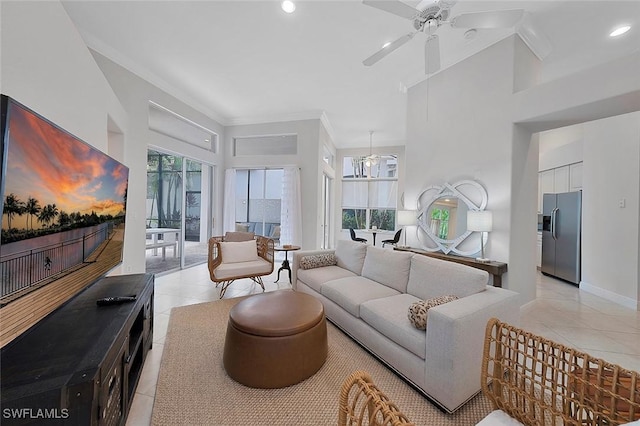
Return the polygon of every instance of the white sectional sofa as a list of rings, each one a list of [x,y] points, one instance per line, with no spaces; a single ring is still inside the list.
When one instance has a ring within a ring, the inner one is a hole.
[[[310,294],[322,301],[327,318],[416,387],[447,412],[453,412],[479,392],[484,333],[487,322],[492,316],[516,325],[519,319],[518,293],[504,289],[488,286],[488,273],[478,269],[421,255],[379,248],[347,240],[340,240],[335,250],[294,251],[292,266],[294,290]],[[445,295],[455,295],[460,299],[431,308],[428,312],[426,331],[417,329],[408,318],[409,307],[414,302]]]

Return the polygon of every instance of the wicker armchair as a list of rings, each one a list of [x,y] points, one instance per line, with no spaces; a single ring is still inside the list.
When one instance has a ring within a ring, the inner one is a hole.
[[[369,374],[363,371],[356,371],[349,376],[343,383],[341,390],[339,402],[339,411],[338,426],[358,426],[363,425],[388,426],[413,425],[391,400],[375,386]]]
[[[494,318],[487,323],[482,368],[482,391],[491,400],[493,407],[526,425],[618,425],[640,419],[640,373],[628,370],[502,322]]]
[[[216,283],[216,287],[221,284],[220,298],[223,297],[229,285],[238,279],[249,278],[261,286],[264,292],[264,284],[261,277],[272,273],[274,268],[274,241],[269,238],[261,236],[253,236],[249,233],[230,233],[224,236],[218,236],[210,238],[208,244],[209,251],[208,258],[208,267],[211,280]],[[257,248],[257,258],[249,261],[235,262],[228,259],[225,260],[223,256],[223,243],[243,243],[237,238],[238,234],[243,234],[248,235],[249,240],[255,239]]]

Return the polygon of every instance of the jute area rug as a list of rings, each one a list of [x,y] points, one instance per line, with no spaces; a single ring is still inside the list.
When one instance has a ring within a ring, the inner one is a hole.
[[[338,401],[341,384],[352,372],[361,369],[370,373],[377,386],[392,399],[411,421],[418,425],[474,425],[491,411],[488,400],[483,395],[478,395],[454,414],[449,415],[442,412],[333,325],[328,322],[328,338],[329,348],[327,362],[315,375],[301,383],[286,388],[269,390],[248,388],[237,383],[226,374],[222,361],[223,350],[229,309],[243,298],[237,298],[181,307],[172,310],[160,368],[152,417],[152,425],[333,425],[337,423]]]

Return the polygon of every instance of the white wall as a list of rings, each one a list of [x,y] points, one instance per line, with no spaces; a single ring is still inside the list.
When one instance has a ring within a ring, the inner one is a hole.
[[[639,220],[640,214],[639,197],[640,177],[640,112],[636,112],[590,122],[584,124],[583,220],[582,280],[580,288],[636,309],[640,300],[638,268],[639,250]],[[619,204],[623,199],[625,207],[621,208]]]
[[[507,262],[509,266],[506,287],[519,292],[523,303],[535,299],[536,204],[539,138],[538,132],[640,110],[640,79],[636,78],[640,65],[640,52],[554,81],[517,91],[526,85],[512,74],[531,62],[522,51],[522,44],[515,35],[409,89],[406,156],[407,162],[406,200],[415,199],[422,187],[465,178],[479,180],[489,192],[488,210],[493,210],[495,231],[490,234],[487,250],[488,257]],[[625,244],[634,247],[635,258],[624,259],[630,264],[622,266],[622,260],[611,257],[605,269],[623,268],[631,276],[629,288],[623,290],[631,300],[637,294],[638,256],[639,239],[637,234],[638,214],[628,210],[634,224]],[[635,174],[631,179],[634,185],[627,193],[639,194],[638,180]],[[599,164],[606,169],[619,167],[615,162]],[[637,151],[632,151],[631,159],[638,162]]]
[[[566,165],[583,161],[583,124],[576,125],[540,133],[540,143],[539,170],[540,171],[561,167]],[[571,128],[571,134],[566,133]]]
[[[528,150],[530,134],[515,131],[510,117],[514,80],[514,56],[526,57],[524,44],[517,38],[511,37],[411,88],[408,93],[408,110],[406,156],[406,177],[405,200],[407,207],[415,205],[417,195],[426,187],[465,179],[476,180],[484,186],[488,193],[487,209],[493,212],[494,231],[490,233],[485,255],[492,259],[509,263],[509,271],[502,284],[523,294],[522,301],[531,300],[535,295],[533,276],[535,269],[535,238],[530,245],[531,257],[512,258],[511,254],[512,162],[515,161],[513,173],[523,175],[525,169],[518,158],[512,158],[516,139],[519,158]],[[517,183],[536,189],[532,177]],[[535,232],[535,204],[532,205],[531,228]],[[408,235],[408,245],[418,245],[414,236]],[[523,263],[522,267],[512,267],[517,260]],[[533,173],[537,173],[537,150],[535,156],[536,165]]]
[[[217,133],[222,140],[224,128],[218,123],[129,71],[97,52],[93,52],[93,56],[126,110],[130,122],[127,142],[124,147],[125,157],[130,165],[126,238],[129,243],[123,270],[127,273],[145,272],[145,252],[146,182],[147,148],[157,148],[170,153],[175,153],[214,166],[219,166],[214,168],[213,216],[216,226],[214,231],[220,231],[222,226],[222,172],[223,152],[217,154],[205,149],[153,131],[149,129],[149,101],[152,101],[180,115]]]
[[[0,72],[2,93],[10,96],[91,145],[109,154],[131,168],[132,164],[119,147],[128,140],[128,122],[126,113],[97,65],[79,34],[60,3],[56,2],[0,2],[1,14],[1,45],[2,59]],[[123,133],[118,136],[119,144],[109,144],[108,127],[110,123]],[[124,248],[125,264],[131,251],[131,234],[128,221]]]
[[[321,174],[322,153],[320,138],[322,124],[320,119],[303,120],[229,126],[225,128],[225,168],[279,167],[288,166],[296,166],[300,168],[301,184],[303,228],[302,245],[303,249],[310,249],[320,247],[320,242],[321,188],[319,178]],[[297,153],[293,155],[242,156],[234,157],[233,152],[234,138],[249,136],[276,135],[281,134],[297,134]]]
[[[631,174],[624,184],[629,185],[624,192],[633,200],[640,192],[640,183],[637,177],[638,157],[637,148],[628,149],[624,144],[617,143],[617,131],[637,131],[638,119],[625,130],[609,131],[608,121],[600,119],[610,117],[619,124],[615,117],[640,110],[640,80],[637,73],[640,68],[640,51],[630,55],[524,91],[514,94],[513,120],[520,127],[532,132],[543,132],[551,129],[564,128],[570,139],[577,139],[582,132],[582,153],[585,160],[583,170],[583,214],[602,210],[600,192],[614,192],[614,187],[599,184],[599,179],[619,181],[620,165],[635,161],[635,167],[630,168]],[[637,231],[640,215],[632,208],[627,208],[622,216],[627,216],[626,220],[613,221],[609,225],[608,232],[619,237],[614,250],[607,235],[591,235],[599,229],[588,229],[593,226],[602,227],[602,222],[583,217],[583,252],[583,279],[582,288],[619,303],[633,306],[639,292],[638,273],[640,266],[638,251],[640,242]],[[624,271],[624,279],[613,283],[608,271]],[[626,254],[613,257],[612,252],[621,253],[620,247],[624,247]],[[600,145],[587,147],[587,141],[597,141]],[[599,154],[594,154],[593,148],[604,150]],[[573,151],[570,145],[566,151]],[[577,124],[575,128],[565,128]],[[633,114],[629,119],[633,123]],[[617,198],[609,194],[612,199]]]
[[[121,129],[126,127],[124,112],[104,77],[95,63],[78,32],[59,2],[0,2],[2,24],[1,33],[2,62],[1,67],[2,91],[86,142],[103,151],[107,151],[107,117],[111,116]]]

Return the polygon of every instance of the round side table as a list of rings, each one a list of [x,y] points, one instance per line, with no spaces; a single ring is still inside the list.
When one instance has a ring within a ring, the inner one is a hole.
[[[279,280],[281,270],[287,270],[289,274],[289,278],[290,284],[292,283],[291,274],[291,270],[290,265],[288,259],[288,252],[291,251],[299,250],[302,248],[299,246],[294,246],[293,245],[289,246],[274,247],[274,251],[281,251],[285,252],[285,258],[282,263],[281,267],[278,270],[276,284]]]

